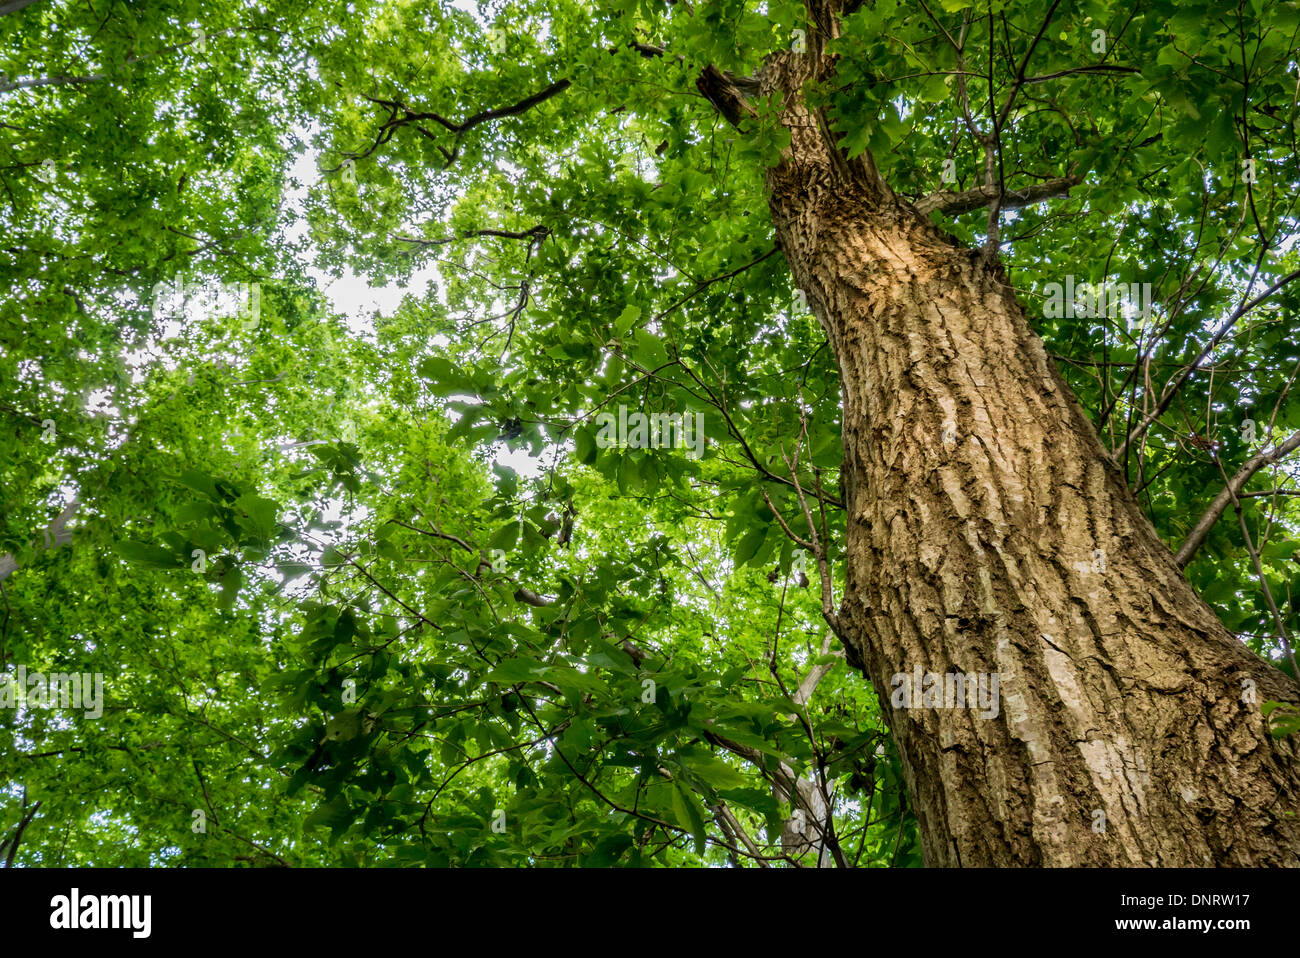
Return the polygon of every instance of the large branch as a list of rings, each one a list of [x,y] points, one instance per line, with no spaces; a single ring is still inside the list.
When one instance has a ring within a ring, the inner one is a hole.
[[[1300,447],[1300,431],[1297,431],[1280,444],[1270,449],[1262,451],[1244,463],[1228,482],[1196,524],[1176,554],[1175,559],[1179,567],[1183,568],[1203,543],[1211,530],[1228,506],[1237,498],[1241,496],[1243,487],[1259,470],[1278,461],[1282,457]]]
[[[769,868],[767,860],[736,818],[724,801],[719,801],[716,810],[720,825],[726,830],[730,830],[745,846],[750,856],[763,868]]]
[[[67,523],[79,509],[80,501],[79,496],[75,496],[45,530],[45,550],[51,550],[67,543],[71,537],[71,533],[66,530]],[[0,583],[4,582],[17,568],[17,561],[13,554],[9,553],[0,556]]]
[[[823,662],[813,666],[801,682],[791,698],[799,706],[806,706],[822,680],[838,663],[839,661]],[[833,633],[828,632],[824,638],[820,654],[822,658],[830,654],[833,637]],[[843,653],[839,653],[839,657],[843,658]]]
[[[460,122],[451,120],[434,111],[413,111],[402,101],[366,96],[369,101],[387,108],[390,112],[370,148],[359,154],[349,154],[350,159],[361,159],[370,156],[390,140],[396,130],[409,125],[427,138],[433,140],[449,165],[459,157],[460,136],[479,125],[494,120],[520,115],[559,94],[572,85],[570,79],[560,79],[541,90],[511,105],[479,111]],[[451,150],[437,143],[434,134],[423,125],[427,121],[435,122],[456,136]],[[336,172],[342,168],[341,164],[322,172]]]
[[[495,237],[509,239],[528,239],[535,242],[551,234],[550,228],[541,223],[527,230],[513,231],[489,228],[467,231],[448,237],[437,239],[425,239],[402,235],[394,235],[395,240],[423,247],[444,245],[463,240],[481,237]]]
[[[924,216],[936,210],[949,215],[958,215],[983,208],[998,200],[999,191],[996,185],[985,185],[962,191],[940,191],[926,195],[915,201],[914,206]],[[1065,177],[1055,178],[1018,190],[1008,191],[1001,197],[1000,209],[1014,209],[1034,204],[1048,198],[1068,196],[1070,189],[1082,183],[1083,177],[1078,174]]]
[[[53,86],[75,84],[86,84],[98,82],[103,80],[107,77],[103,74],[81,75],[63,75],[44,77],[34,77],[0,82],[0,94],[17,89],[26,89],[47,86]]]
[[[437,148],[443,155],[449,165],[458,158],[460,137],[471,129],[485,122],[519,115],[563,92],[572,85],[571,79],[561,78],[543,89],[511,105],[479,111],[462,121],[453,121],[434,111],[414,111],[402,101],[365,96],[370,102],[386,107],[390,114],[381,127],[373,145],[363,153],[350,153],[347,157],[355,160],[367,157],[389,141],[396,130],[409,125],[427,138],[435,139],[434,135],[421,124],[427,121],[435,122],[457,137],[452,149],[448,150],[439,144]],[[622,49],[633,50],[648,60],[666,55],[664,47],[634,41],[621,47],[615,46],[608,49],[612,55]],[[342,165],[322,170],[328,173],[340,170]],[[678,62],[685,58],[679,55]]]
[[[5,16],[20,10],[36,1],[34,0],[12,0],[10,2],[0,5],[0,17]]]
[[[544,89],[509,106],[484,110],[473,115],[458,124],[444,118],[435,113],[417,114],[418,119],[433,119],[450,131],[457,134],[465,132],[482,123],[497,119],[516,116],[549,99],[568,88],[572,83],[567,79],[560,79]]]
[[[722,71],[710,63],[697,80],[696,84],[699,91],[733,127],[738,127],[743,117],[756,117],[756,112],[742,92],[742,86],[752,90],[755,82],[752,78],[738,78],[728,72]]]
[[[86,75],[61,75],[0,81],[0,94],[17,89],[27,89],[39,87],[75,84],[91,84],[109,79],[109,75],[104,73],[95,73]],[[128,65],[181,50],[201,41],[199,36],[190,40],[158,49],[145,54],[129,55],[123,62]],[[203,34],[201,40],[215,39],[244,32],[280,32],[268,27],[230,27],[208,34]],[[0,16],[27,3],[20,3],[16,5],[12,3],[5,6],[0,6]]]

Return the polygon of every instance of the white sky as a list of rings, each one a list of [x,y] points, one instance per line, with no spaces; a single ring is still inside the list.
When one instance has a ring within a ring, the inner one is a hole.
[[[346,317],[348,327],[355,333],[363,335],[373,334],[375,313],[390,316],[395,312],[406,295],[428,296],[437,277],[436,266],[430,265],[415,272],[406,286],[392,283],[381,286],[372,285],[369,279],[345,267],[342,276],[337,278],[316,267],[312,262],[318,250],[309,241],[307,272],[316,280],[335,311]],[[289,191],[286,197],[286,207],[293,221],[287,232],[294,239],[306,239],[308,230],[305,211],[305,201],[308,191],[321,180],[319,154],[309,151],[297,159],[291,169],[292,176],[301,184],[298,188]],[[522,476],[532,477],[541,473],[544,459],[531,457],[526,449],[508,450],[502,445],[493,461],[512,468]],[[299,130],[299,135],[307,142],[309,131]]]

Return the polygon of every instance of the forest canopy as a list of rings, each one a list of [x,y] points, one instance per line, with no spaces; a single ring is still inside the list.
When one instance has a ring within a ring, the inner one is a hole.
[[[783,158],[801,142],[782,121],[790,100],[761,77],[772,55],[833,57],[835,69],[802,87],[843,164],[867,167],[950,243],[994,262],[1150,524],[1218,619],[1262,664],[1295,678],[1292,638],[1300,628],[1300,477],[1289,455],[1300,446],[1297,230],[1300,2],[873,2],[807,6],[793,0],[356,0],[344,3],[21,0],[0,10],[0,576],[0,826],[0,858],[19,866],[918,866],[926,859],[907,765],[890,733],[890,688],[873,687],[840,630],[854,470],[846,466],[844,367],[822,321],[826,300],[794,279],[769,203]],[[1260,691],[1274,737],[1295,740],[1300,712]],[[915,341],[914,366],[959,365],[959,357]],[[350,309],[340,292],[385,290],[383,306]],[[1091,573],[1105,577],[1114,552],[1088,550]],[[907,444],[959,442],[916,426]]]

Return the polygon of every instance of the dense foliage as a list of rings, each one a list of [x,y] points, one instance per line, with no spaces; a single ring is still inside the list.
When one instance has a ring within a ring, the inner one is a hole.
[[[0,833],[22,865],[598,865],[816,863],[817,849],[781,837],[801,817],[798,781],[833,807],[822,833],[835,864],[919,865],[915,828],[875,692],[846,662],[822,618],[822,586],[797,537],[828,542],[834,572],[842,541],[838,371],[773,242],[762,176],[784,145],[767,108],[740,133],[695,88],[705,66],[752,75],[770,50],[798,48],[811,24],[797,2],[383,2],[33,2],[0,16],[0,384],[0,668],[104,675],[103,714],[32,706],[0,709]],[[869,149],[896,192],[911,198],[980,187],[988,171],[1009,191],[1070,177],[1070,195],[1002,210],[998,242],[1012,284],[1162,536],[1175,549],[1240,465],[1299,429],[1296,231],[1300,2],[990,3],[875,0],[846,16],[835,89],[819,89],[851,154]],[[1289,671],[1280,632],[1300,629],[1294,471],[1282,458],[1255,473],[1188,565],[1188,576],[1234,633]],[[411,286],[397,309],[347,317],[324,295],[326,273]],[[702,423],[706,443],[614,443],[622,419],[663,413]],[[1050,285],[1151,284],[1129,312],[1059,308]],[[960,241],[978,247],[991,232],[985,208],[932,212]]]

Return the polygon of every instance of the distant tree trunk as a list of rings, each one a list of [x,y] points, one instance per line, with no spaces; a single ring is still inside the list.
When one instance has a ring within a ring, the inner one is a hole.
[[[848,559],[840,626],[878,693],[901,754],[928,865],[1295,865],[1300,864],[1300,763],[1294,741],[1271,739],[1258,704],[1269,699],[1300,700],[1296,685],[1233,638],[1184,579],[1029,325],[1000,268],[954,243],[884,185],[868,156],[850,162],[830,147],[824,118],[806,109],[797,95],[810,58],[786,54],[770,58],[761,76],[763,93],[783,92],[791,145],[782,163],[768,173],[770,204],[780,245],[833,347],[842,377]],[[978,709],[892,708],[892,676],[920,667],[923,672],[998,673],[1000,695],[997,716],[983,719]],[[701,86],[725,113],[728,94]]]

